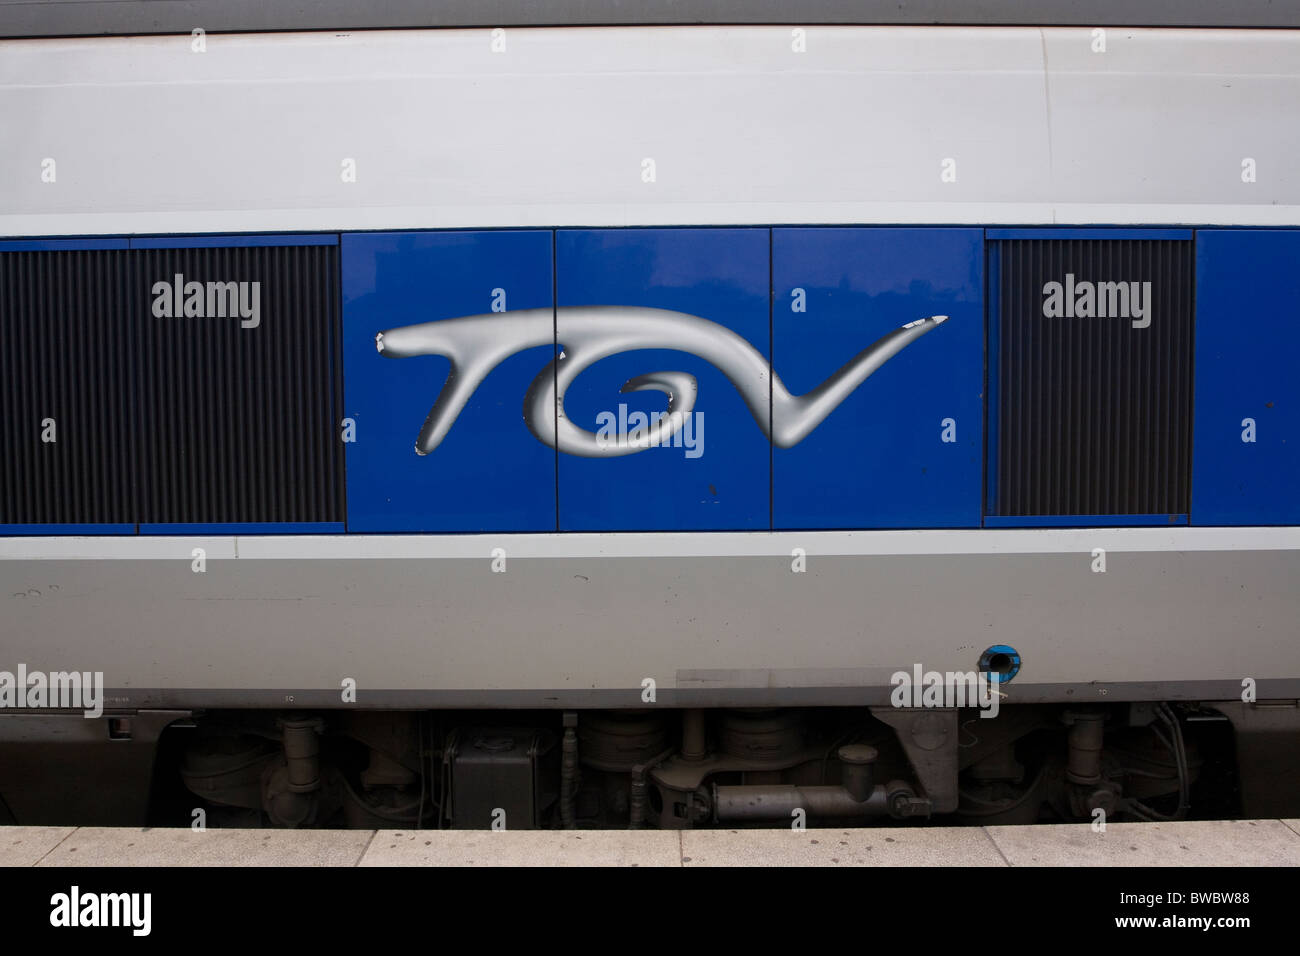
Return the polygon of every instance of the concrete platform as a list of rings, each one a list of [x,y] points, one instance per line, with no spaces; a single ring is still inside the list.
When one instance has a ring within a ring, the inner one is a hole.
[[[1103,866],[1300,866],[1299,834],[1280,820],[1254,820],[1250,821],[1205,821],[1170,823],[1134,823],[1109,825],[1105,834],[1093,833],[1087,826],[1013,827],[990,827],[990,835],[1012,866],[1060,865]]]
[[[859,829],[650,831],[571,831],[213,830],[70,827],[0,827],[0,866],[534,866],[1083,866],[1300,866],[1300,819],[1111,824],[1100,834],[1086,824],[1007,827],[896,827]]]

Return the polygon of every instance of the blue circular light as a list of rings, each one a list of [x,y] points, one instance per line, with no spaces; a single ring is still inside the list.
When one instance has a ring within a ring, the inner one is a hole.
[[[979,671],[990,675],[990,682],[1003,683],[1009,683],[1019,672],[1022,663],[1020,653],[1009,645],[995,645],[990,647],[981,655],[979,663]]]

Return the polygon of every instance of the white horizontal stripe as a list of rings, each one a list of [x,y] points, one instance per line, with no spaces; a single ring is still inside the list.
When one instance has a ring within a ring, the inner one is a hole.
[[[209,36],[207,53],[191,54],[190,36],[0,42],[0,235],[642,225],[903,223],[1300,225],[1300,180],[1289,173],[1300,150],[1300,125],[1291,120],[1300,97],[1300,30],[1110,30],[1104,55],[1088,29],[810,27],[805,52],[797,52],[789,27],[705,27],[509,30],[505,50],[494,54],[487,29]],[[57,161],[57,179],[45,181],[44,161]],[[343,177],[344,160],[355,160],[355,181]],[[656,164],[653,182],[642,179],[646,159]]]
[[[781,532],[415,535],[337,535],[25,537],[0,538],[0,560],[190,560],[193,548],[204,548],[208,559],[301,560],[410,559],[490,559],[494,548],[503,548],[510,559],[752,557],[787,556],[800,547],[810,556],[938,555],[1089,553],[1099,547],[1111,552],[1300,551],[1300,527],[1225,528],[998,529]]]
[[[749,203],[685,202],[647,203],[629,202],[612,204],[586,203],[491,206],[428,206],[221,210],[162,212],[0,215],[0,238],[35,236],[132,235],[249,232],[331,232],[401,229],[608,227],[633,226],[928,224],[1031,226],[1141,225],[1242,226],[1300,226],[1300,205],[1236,204],[1066,204],[962,202],[871,203],[761,202]]]

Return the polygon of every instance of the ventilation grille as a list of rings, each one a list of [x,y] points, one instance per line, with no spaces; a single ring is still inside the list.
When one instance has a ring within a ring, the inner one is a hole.
[[[1109,239],[1004,240],[991,245],[997,311],[990,354],[996,406],[994,513],[1007,516],[1185,514],[1189,511],[1193,327],[1193,242],[1180,240]],[[1047,283],[1061,283],[1061,312],[1066,310],[1068,275],[1074,276],[1076,302],[1087,309],[1085,282],[1093,284],[1093,311],[1100,312],[1099,299],[1106,298],[1107,317],[1044,316]],[[1124,292],[1097,294],[1096,283],[1151,283],[1145,318],[1136,318],[1133,300],[1124,316]],[[1148,328],[1133,327],[1149,318]]]
[[[343,460],[338,438],[341,398],[339,355],[338,247],[334,246],[277,246],[168,250],[0,252],[0,478],[0,524],[126,523],[337,522],[343,521]],[[207,283],[244,283],[249,307],[256,282],[258,326],[248,329],[225,288],[209,296]],[[173,284],[182,275],[181,314],[156,315],[156,283]],[[203,294],[186,316],[184,283],[203,283]],[[56,421],[57,443],[41,443],[41,421]]]
[[[138,359],[133,324],[128,314],[129,254],[126,250],[95,251],[29,251],[0,253],[0,524],[129,523],[136,521],[132,469],[135,452],[133,410],[128,398]]]
[[[139,413],[141,428],[141,523],[302,522],[343,521],[342,454],[337,432],[341,405],[335,347],[339,323],[337,246],[305,246],[136,251],[142,319]],[[252,283],[258,283],[258,326],[246,329],[240,315],[156,318],[150,309],[155,282],[174,284],[177,275],[204,286],[204,310],[209,311],[207,283],[246,282],[251,306]]]

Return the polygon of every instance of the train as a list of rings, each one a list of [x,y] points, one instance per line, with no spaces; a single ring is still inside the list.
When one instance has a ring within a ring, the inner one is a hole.
[[[626,22],[564,4],[503,4],[493,25],[450,3],[441,24],[401,3],[372,18],[272,4],[189,25],[194,10],[0,8],[0,429],[0,821],[21,824],[530,829],[973,824],[1280,816],[1300,813],[1300,302],[1300,19],[1266,5],[1128,9],[1095,26],[1086,7],[1046,3],[1036,24],[960,2],[941,20],[903,5],[811,3],[801,25],[702,1]]]

